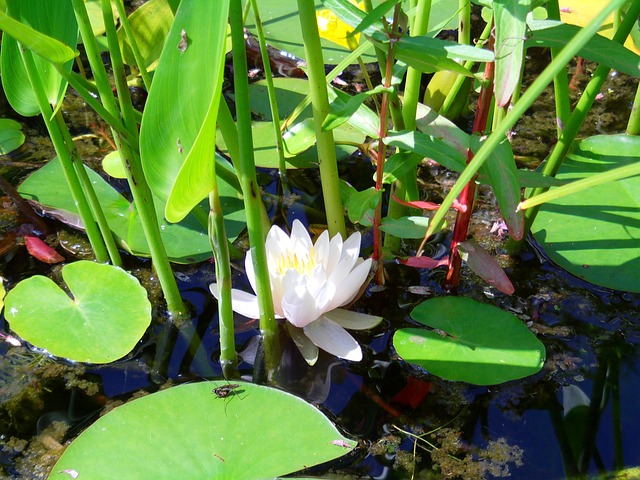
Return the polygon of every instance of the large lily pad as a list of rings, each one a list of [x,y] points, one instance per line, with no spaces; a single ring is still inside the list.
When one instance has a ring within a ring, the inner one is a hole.
[[[69,446],[51,472],[49,479],[68,478],[69,474],[94,480],[107,479],[240,479],[273,478],[337,458],[352,450],[357,443],[344,437],[315,407],[283,391],[242,382],[234,383],[228,397],[222,398],[213,391],[220,388],[229,390],[229,384],[222,382],[202,382],[175,387],[129,402],[99,419]]]
[[[576,276],[597,285],[625,291],[640,292],[640,196],[640,177],[636,176],[604,184],[566,196],[543,205],[532,228],[534,236],[552,260]],[[585,139],[577,144],[563,164],[557,177],[561,179],[568,178],[583,178],[640,161],[640,138],[626,135],[602,135]]]
[[[37,275],[22,281],[7,294],[5,316],[12,330],[36,347],[42,348],[54,355],[77,361],[96,363],[107,363],[117,360],[130,352],[151,323],[151,307],[145,290],[134,277],[118,267],[86,261],[79,261],[62,267],[62,277],[73,298],[48,277]]]
[[[541,370],[545,357],[545,347],[518,318],[491,305],[483,304],[471,299],[462,297],[440,297],[423,302],[412,311],[411,317],[420,323],[435,329],[403,328],[394,333],[393,344],[399,355],[408,362],[416,364],[435,375],[448,380],[461,381],[481,385],[492,385],[529,376]]]
[[[133,205],[95,172],[87,168],[88,173],[110,226],[120,242],[121,246],[134,255],[149,257],[150,253],[137,212]],[[19,187],[19,192],[26,198],[38,202],[44,210],[68,223],[80,223],[76,208],[65,181],[62,169],[57,158],[29,176]],[[163,216],[164,204],[156,198],[155,207],[161,231],[161,235],[170,260],[179,263],[191,263],[201,261],[211,257],[211,247],[206,230],[191,214],[179,223],[168,223]],[[232,241],[246,226],[243,204],[232,187],[219,179],[219,185],[221,200],[225,214],[225,225],[228,236]]]

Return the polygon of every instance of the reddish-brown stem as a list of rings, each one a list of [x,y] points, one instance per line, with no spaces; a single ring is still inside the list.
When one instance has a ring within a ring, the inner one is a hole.
[[[383,188],[382,180],[386,156],[386,146],[382,140],[387,135],[388,125],[389,99],[389,93],[385,92],[382,97],[380,111],[380,124],[378,134],[379,139],[377,154],[376,181],[375,190],[380,192]],[[373,258],[377,265],[375,276],[376,283],[381,285],[384,281],[384,270],[383,265],[381,221],[382,213],[382,200],[381,198],[375,210],[373,226]],[[394,13],[393,23],[391,27],[389,50],[386,61],[385,70],[385,76],[383,85],[387,88],[391,87],[393,69],[394,53],[394,47],[396,39],[396,26],[398,22],[399,8],[401,4],[397,4]]]
[[[458,285],[462,260],[458,248],[458,244],[466,240],[472,213],[476,189],[476,175],[465,187],[461,193],[458,200],[460,205],[467,208],[458,210],[450,248],[450,254],[447,274],[446,275],[444,286],[446,290],[454,290]],[[494,62],[486,63],[484,73],[485,81],[482,85],[479,98],[472,133],[483,133],[486,129],[488,116],[491,104],[493,90]],[[468,148],[467,155],[467,165],[473,158],[473,152]],[[492,48],[492,41],[490,41],[489,48]]]

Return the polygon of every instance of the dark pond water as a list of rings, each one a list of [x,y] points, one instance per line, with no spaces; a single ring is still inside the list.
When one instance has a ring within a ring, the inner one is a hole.
[[[529,378],[497,386],[481,387],[441,380],[398,359],[390,342],[394,330],[411,323],[409,312],[423,300],[445,294],[441,287],[443,271],[421,272],[389,262],[385,289],[370,288],[355,308],[384,317],[384,323],[371,332],[356,334],[366,353],[363,361],[354,365],[323,354],[312,369],[285,338],[278,386],[315,403],[349,435],[362,441],[356,452],[332,465],[312,469],[309,474],[342,478],[451,478],[478,479],[508,476],[513,479],[560,479],[581,469],[590,475],[640,465],[639,350],[640,340],[640,295],[605,290],[572,278],[552,264],[531,244],[520,255],[510,258],[502,251],[504,239],[490,229],[498,219],[492,196],[482,189],[472,229],[473,237],[498,255],[515,285],[516,295],[508,297],[483,284],[466,269],[458,293],[517,314],[544,343],[548,356],[543,370]],[[216,306],[207,286],[214,280],[213,266],[210,262],[176,269],[181,291],[193,310],[193,320],[172,326],[157,308],[157,321],[130,357],[103,368],[57,361],[37,351],[0,341],[0,478],[44,478],[66,442],[103,413],[131,398],[179,383],[220,378]],[[271,215],[279,222],[301,219],[306,225],[323,224],[318,186],[314,172],[293,172],[291,176],[294,198],[279,199],[276,178],[269,172],[260,173]],[[513,142],[518,154],[539,161],[549,151],[548,133],[554,131],[553,113],[542,114],[544,103],[521,122]],[[21,249],[13,250],[1,259],[0,273],[13,284],[23,277],[47,271]],[[258,330],[255,323],[239,322],[237,338],[241,374],[250,380]],[[357,186],[368,187],[372,168],[357,156],[342,165],[342,176]],[[441,192],[453,179],[447,173],[426,169],[420,174],[430,192]],[[158,291],[147,263],[129,259],[130,267],[153,293]],[[589,404],[565,416],[563,402],[581,390]],[[51,158],[37,152],[34,138],[41,125],[29,121],[30,157]],[[103,145],[94,138],[86,142],[84,156],[104,154]],[[430,246],[436,255],[446,255],[447,237]],[[235,287],[250,289],[241,271],[236,272]],[[2,316],[0,333],[10,333]],[[620,88],[616,76],[606,88]],[[603,117],[593,128],[600,129],[609,117]],[[82,111],[72,122],[84,123]],[[278,207],[283,203],[292,204],[285,212]],[[365,255],[371,242],[365,233]],[[536,124],[544,133],[530,130]],[[585,452],[582,461],[575,452]]]

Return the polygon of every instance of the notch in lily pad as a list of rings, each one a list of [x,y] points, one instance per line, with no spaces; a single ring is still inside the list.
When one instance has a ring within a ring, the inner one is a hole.
[[[545,347],[517,317],[496,307],[463,297],[441,297],[428,300],[418,305],[411,313],[412,319],[432,329],[406,328],[398,330],[393,337],[393,344],[399,355],[408,362],[420,366],[432,374],[447,380],[462,381],[478,385],[492,385],[522,378],[537,373],[543,366],[546,354]]]
[[[113,362],[129,353],[141,338],[151,322],[151,306],[147,298],[147,294],[136,278],[120,268],[88,261],[80,261],[63,266],[61,273],[71,297],[50,278],[37,275],[22,281],[7,294],[5,301],[5,316],[12,330],[31,344],[56,356],[82,362],[99,363]]]

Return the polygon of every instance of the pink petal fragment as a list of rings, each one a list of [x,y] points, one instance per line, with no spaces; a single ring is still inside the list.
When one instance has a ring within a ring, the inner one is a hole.
[[[49,264],[53,264],[63,262],[65,259],[54,249],[37,237],[24,235],[24,238],[26,247],[29,254],[40,261]]]
[[[441,266],[447,266],[449,259],[448,257],[443,257],[442,259],[436,260],[426,256],[413,256],[415,257],[410,257],[405,260],[398,258],[397,259],[399,262],[405,265],[416,268],[435,268]]]

